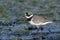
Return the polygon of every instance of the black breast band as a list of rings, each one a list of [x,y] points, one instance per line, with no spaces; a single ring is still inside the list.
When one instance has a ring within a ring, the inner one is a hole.
[[[32,17],[30,18],[28,18],[27,21],[31,21]]]

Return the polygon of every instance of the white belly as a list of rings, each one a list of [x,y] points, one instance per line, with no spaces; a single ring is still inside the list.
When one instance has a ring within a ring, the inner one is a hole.
[[[36,23],[32,22],[34,21],[30,21],[28,22],[32,25],[45,25],[49,23],[53,23],[51,21],[49,22],[42,23],[44,22]]]

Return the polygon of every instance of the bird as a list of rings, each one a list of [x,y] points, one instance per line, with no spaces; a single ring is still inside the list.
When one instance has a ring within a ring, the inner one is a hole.
[[[28,23],[32,24],[30,25],[34,25],[39,29],[40,27],[42,31],[42,25],[47,25],[45,24],[54,23],[52,21],[45,18],[41,16],[35,15],[34,15],[30,12],[28,13],[27,11],[25,14],[25,18],[27,19]]]
[[[38,30],[40,27],[41,31],[43,30],[42,24],[43,25],[47,25],[45,24],[54,23],[52,21],[45,18],[41,16],[35,15],[30,12],[26,12],[25,15],[26,20],[27,18],[28,23],[30,23],[32,25],[36,26]],[[42,32],[41,32],[40,33],[39,40],[43,40]],[[49,32],[52,32],[50,30],[49,28]],[[39,33],[39,30],[36,32]]]

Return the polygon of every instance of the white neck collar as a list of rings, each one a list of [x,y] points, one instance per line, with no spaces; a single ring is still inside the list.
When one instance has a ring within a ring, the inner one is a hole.
[[[30,18],[34,15],[30,15],[32,16],[27,17],[29,16],[25,16],[26,18]]]

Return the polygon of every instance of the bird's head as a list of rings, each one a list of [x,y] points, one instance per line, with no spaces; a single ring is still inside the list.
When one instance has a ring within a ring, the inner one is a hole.
[[[26,18],[28,19],[32,17],[33,17],[33,15],[30,11],[30,13],[26,12],[25,15]]]

